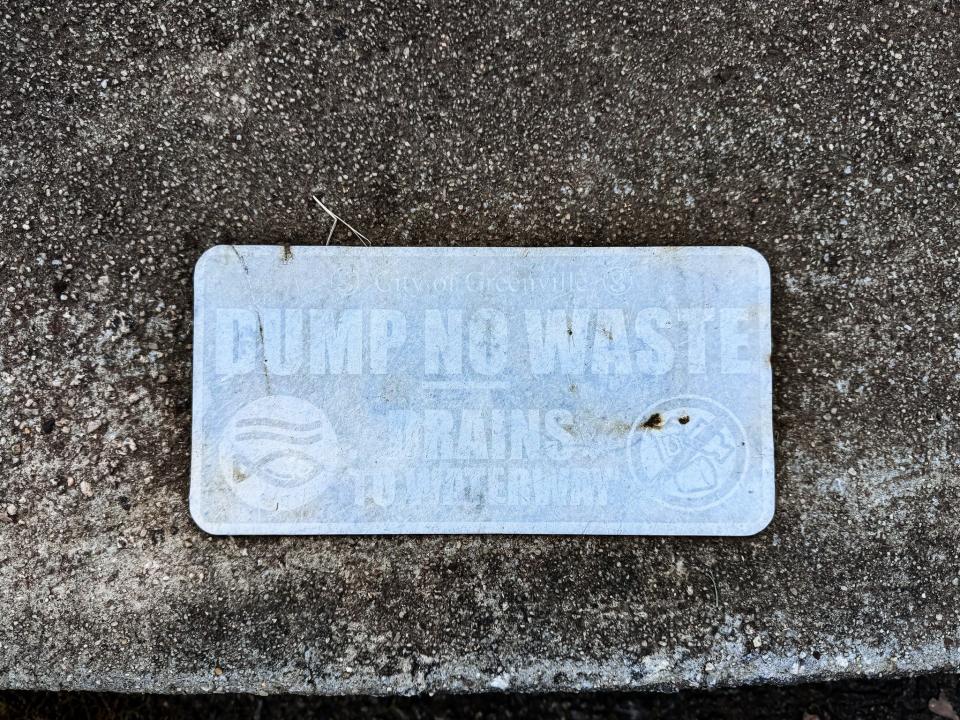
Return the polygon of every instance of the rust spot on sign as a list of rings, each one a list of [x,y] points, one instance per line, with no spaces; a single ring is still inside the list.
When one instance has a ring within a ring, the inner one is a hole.
[[[663,428],[664,424],[664,417],[659,413],[654,413],[642,423],[641,428],[650,429],[658,430]]]

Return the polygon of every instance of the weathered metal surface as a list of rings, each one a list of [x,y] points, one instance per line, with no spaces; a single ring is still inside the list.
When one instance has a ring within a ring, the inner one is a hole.
[[[605,534],[747,535],[766,527],[774,508],[769,269],[760,254],[747,248],[469,249],[217,246],[200,258],[195,277],[192,515],[202,528],[217,534],[544,533]]]

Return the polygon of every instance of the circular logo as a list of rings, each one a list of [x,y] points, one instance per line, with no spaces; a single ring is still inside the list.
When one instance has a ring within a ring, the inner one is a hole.
[[[335,290],[341,295],[349,295],[353,293],[358,289],[360,280],[357,269],[353,266],[340,268],[332,274],[332,279]]]
[[[630,468],[635,479],[659,502],[672,508],[691,511],[706,509],[724,500],[738,485],[747,469],[748,451],[745,432],[739,420],[725,407],[710,399],[696,396],[679,396],[659,402],[646,409],[633,425],[628,437],[628,453]]]
[[[631,282],[631,276],[623,268],[613,267],[608,270],[603,276],[605,286],[609,292],[619,295],[624,293],[629,289]]]
[[[231,418],[222,435],[219,454],[221,471],[228,485],[248,505],[267,510],[280,511],[295,509],[315,498],[324,490],[338,459],[338,449],[335,431],[322,410],[305,400],[290,396],[267,396],[247,404]]]

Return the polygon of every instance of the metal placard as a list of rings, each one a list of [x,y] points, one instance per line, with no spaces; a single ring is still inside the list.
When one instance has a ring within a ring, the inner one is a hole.
[[[775,510],[769,268],[760,254],[743,247],[649,248],[423,248],[216,246],[203,255],[196,267],[191,513],[202,529],[218,534],[533,533],[596,534],[747,535],[766,527]]]

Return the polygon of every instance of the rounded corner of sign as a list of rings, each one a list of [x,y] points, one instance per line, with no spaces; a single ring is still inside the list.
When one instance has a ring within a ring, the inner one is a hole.
[[[756,518],[749,521],[744,525],[742,531],[738,534],[745,537],[758,535],[769,527],[773,520],[776,514],[776,502],[772,500],[760,508],[760,512]]]
[[[219,258],[224,256],[229,246],[221,244],[212,246],[204,251],[197,260],[194,267],[194,276],[195,280],[202,278],[209,266]]]
[[[760,277],[765,279],[769,282],[771,271],[769,263],[765,256],[758,249],[748,246],[740,246],[735,249],[740,253],[742,253],[752,261],[756,266]]]
[[[195,524],[203,531],[211,535],[225,535],[230,534],[227,530],[225,525],[209,520],[204,514],[203,510],[197,501],[191,499],[189,506],[190,515]]]

